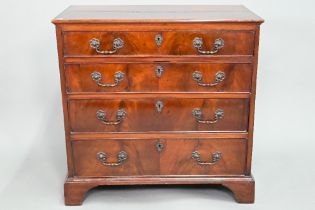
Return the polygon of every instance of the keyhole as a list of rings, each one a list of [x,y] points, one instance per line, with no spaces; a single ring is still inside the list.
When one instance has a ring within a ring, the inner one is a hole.
[[[160,103],[157,105],[158,107],[157,106],[158,112],[161,112],[162,106]]]
[[[163,107],[164,106],[162,101],[157,101],[155,105],[157,110],[157,112],[161,113],[160,112],[162,111]]]
[[[161,34],[157,34],[155,37],[155,41],[157,46],[160,47],[162,43],[163,39]]]
[[[157,151],[160,152],[162,151],[164,146],[163,143],[160,142],[156,144]]]
[[[158,65],[160,66],[157,66],[155,72],[157,77],[160,78],[161,77],[164,70],[162,66]]]

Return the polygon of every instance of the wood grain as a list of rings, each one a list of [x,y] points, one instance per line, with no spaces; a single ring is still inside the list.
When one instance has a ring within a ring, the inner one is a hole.
[[[207,139],[205,138],[220,139],[227,139],[231,138],[238,139],[248,139],[248,133],[246,132],[224,132],[226,133],[219,132],[215,133],[203,132],[193,132],[183,131],[181,132],[171,132],[173,133],[165,132],[157,132],[151,133],[147,132],[139,133],[122,133],[124,132],[116,133],[95,133],[89,132],[81,133],[83,132],[78,133],[74,132],[71,133],[71,141],[81,140],[85,140],[88,141],[91,139],[107,139],[114,138],[119,140],[120,139],[153,139],[151,138],[158,139],[170,139],[190,138],[195,139],[200,138]]]
[[[187,22],[191,23],[196,22],[242,22],[244,23],[249,22],[253,23],[257,22],[259,23],[263,22],[263,19],[251,12],[245,7],[241,5],[163,5],[130,5],[126,6],[120,5],[114,5],[110,6],[99,5],[97,6],[70,6],[53,20],[53,23],[88,23],[127,22]]]
[[[116,92],[245,92],[249,93],[251,88],[251,82],[252,64],[219,63],[170,63],[156,62],[154,63],[117,63],[95,64],[73,64],[65,66],[67,82],[67,89],[68,93],[92,93],[99,92],[103,93]],[[114,84],[114,74],[121,71],[124,75],[123,79],[116,87],[101,87],[92,79],[91,74],[98,71],[102,76],[101,84]],[[202,73],[202,83],[211,84],[215,83],[216,74],[222,71],[225,75],[225,79],[216,86],[208,87],[199,86],[197,82],[192,76],[194,71],[198,71]],[[160,77],[157,77],[156,70],[159,66],[163,69]]]
[[[122,140],[118,141],[114,139],[110,140],[107,139],[102,141],[98,140],[84,141],[76,141],[72,143],[75,168],[75,175],[85,177],[117,176],[147,175],[155,175],[159,174],[159,155],[156,151],[156,140],[139,139],[137,140]],[[98,152],[105,152],[108,157],[106,161],[114,163],[117,163],[117,156],[120,151],[126,152],[129,158],[119,166],[105,166],[95,158]]]
[[[231,131],[241,131],[246,132],[248,125],[248,100],[242,99],[185,99],[180,100],[159,98],[154,100],[132,99],[134,100],[71,100],[69,104],[70,112],[71,132],[147,132],[166,131],[170,132],[175,131],[206,131],[210,132]],[[216,110],[220,109],[224,111],[224,117],[216,123],[212,124],[201,124],[196,122],[196,118],[192,114],[193,108],[200,108],[203,112],[203,119],[208,120],[214,119],[214,114]],[[96,118],[96,111],[103,110],[106,114],[106,121],[116,121],[116,111],[123,108],[127,113],[125,118],[117,125],[104,125],[101,121]],[[164,104],[161,113],[156,110],[156,104],[159,99]]]
[[[199,55],[198,51],[193,46],[193,42],[194,38],[198,37],[203,39],[203,45],[205,50],[209,50],[213,49],[213,44],[216,39],[221,38],[224,40],[224,47],[216,54],[217,56],[224,55],[253,55],[254,41],[254,31],[230,32],[232,31],[175,31],[177,32],[169,31],[150,32],[132,31],[99,31],[97,32],[91,31],[85,32],[66,32],[63,34],[64,40],[64,54],[66,57],[87,56],[112,56],[108,55],[98,54],[94,49],[90,47],[90,40],[94,38],[100,40],[102,50],[111,50],[113,41],[114,39],[119,38],[124,41],[124,47],[118,50],[114,55]],[[161,34],[163,38],[163,41],[160,47],[156,46],[155,37],[157,34]]]
[[[76,141],[72,142],[75,168],[75,175],[82,177],[99,177],[122,176],[155,175],[241,175],[244,173],[245,159],[246,140],[242,139],[188,139],[184,138],[182,139],[112,139],[102,140]],[[97,152],[104,152],[108,155],[107,162],[117,162],[117,154],[121,151],[125,151],[128,155],[128,159],[118,166],[106,166],[96,159]],[[192,152],[199,151],[202,161],[211,161],[211,154],[215,152],[222,152],[222,159],[213,165],[202,166],[192,159]],[[161,143],[163,147],[160,152],[156,149],[156,143]]]
[[[92,188],[97,186],[104,185],[151,185],[188,184],[194,184],[192,185],[201,184],[220,184],[224,186],[233,192],[236,201],[240,203],[253,203],[255,195],[255,182],[252,176],[222,176],[218,177],[208,176],[152,176],[131,176],[127,177],[121,176],[116,177],[96,178],[85,178],[67,177],[64,190],[65,192],[65,205],[81,205],[85,197],[86,192]]]
[[[64,187],[65,205],[81,205],[87,190],[100,185],[185,184],[221,184],[232,191],[237,201],[243,203],[253,203],[255,183],[251,175],[251,162],[253,139],[257,68],[260,24],[264,21],[243,6],[158,6],[71,6],[52,21],[56,26],[61,87],[62,93],[67,154],[68,174]],[[131,157],[122,168],[110,169],[99,165],[94,154],[100,150],[106,152],[110,161],[116,161],[118,151],[126,150]],[[91,79],[90,74],[96,70],[102,73],[104,83],[112,81],[114,72],[118,70],[125,72],[125,80],[115,88],[104,89],[96,86]],[[215,87],[207,88],[197,86],[190,76],[194,70],[202,71],[204,81],[210,83],[218,70],[226,72],[226,80]],[[225,45],[216,55],[200,55],[192,45],[192,40],[197,36],[204,39],[204,50],[211,50],[215,39],[222,37],[225,41]],[[225,110],[224,118],[214,125],[199,125],[191,114],[192,108],[201,108],[206,119],[211,119],[215,110],[220,108]],[[118,37],[124,40],[125,46],[112,55],[99,55],[89,45],[89,39],[98,38],[101,42],[101,49],[111,49],[113,39]],[[190,157],[192,150],[200,151],[202,159],[209,160],[210,153],[216,149],[223,152],[222,160],[212,167],[201,167]],[[127,109],[127,116],[120,125],[108,127],[96,119],[95,112],[99,109],[106,111],[106,119],[115,120],[116,111],[121,108]],[[157,65],[163,65],[164,71],[160,79],[155,76],[154,71]],[[154,104],[159,100],[163,101],[164,105],[162,112],[158,113]],[[161,142],[165,146],[162,152],[156,153],[155,142]],[[163,36],[162,46],[156,46],[155,37],[158,33]]]
[[[180,139],[174,140],[164,139],[160,141],[164,144],[164,148],[160,155],[160,174],[163,175],[222,175],[220,176],[229,175],[242,175],[244,171],[246,155],[245,153],[246,147],[246,140],[242,139],[204,139],[200,138],[198,139]],[[201,157],[201,161],[211,162],[212,153],[217,152],[221,152],[223,158],[213,165],[200,165],[191,157],[193,151],[198,151]]]

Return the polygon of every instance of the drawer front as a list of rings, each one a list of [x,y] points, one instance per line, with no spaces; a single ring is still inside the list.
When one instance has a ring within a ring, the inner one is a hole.
[[[74,162],[75,174],[77,176],[95,177],[106,176],[120,176],[145,175],[154,175],[159,173],[159,156],[155,148],[156,141],[150,140],[120,140],[98,140],[72,141],[72,149]]]
[[[160,174],[163,175],[240,175],[244,173],[246,153],[246,139],[179,139],[177,140],[162,140],[163,150],[160,154]]]
[[[144,55],[213,55],[253,55],[254,43],[254,31],[174,31],[149,32],[137,31],[93,31],[89,32],[64,32],[64,38],[63,42],[64,46],[64,56],[94,56],[123,55],[127,56]]]
[[[251,82],[252,64],[234,64],[200,63],[179,63],[175,64],[165,63],[112,63],[110,64],[72,64],[66,65],[66,74],[68,93],[108,92],[198,92],[250,92]]]
[[[240,175],[244,173],[246,153],[246,139],[159,139],[108,139],[106,140],[94,140],[72,141],[72,148],[75,172],[75,176],[88,177],[125,176],[150,175]]]
[[[247,131],[248,121],[248,109],[249,103],[248,99],[166,99],[157,100],[153,99],[131,99],[113,100],[109,99],[99,100],[70,100],[70,120],[72,132],[138,132],[161,131],[175,132],[182,131],[203,131],[211,132],[226,131]]]

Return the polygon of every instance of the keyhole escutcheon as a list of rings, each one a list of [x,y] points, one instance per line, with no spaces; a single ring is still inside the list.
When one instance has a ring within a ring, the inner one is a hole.
[[[155,105],[156,107],[156,109],[158,113],[162,112],[163,106],[164,108],[163,102],[159,100],[160,101],[157,101]]]

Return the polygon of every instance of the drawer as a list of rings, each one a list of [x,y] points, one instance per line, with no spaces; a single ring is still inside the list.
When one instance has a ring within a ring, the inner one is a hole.
[[[155,148],[156,141],[144,139],[138,140],[98,140],[76,141],[72,141],[72,149],[74,162],[75,176],[82,176],[96,177],[103,176],[116,176],[141,175],[145,174],[150,175],[154,175],[159,173],[159,155],[156,151],[156,146]]]
[[[112,92],[250,92],[251,84],[252,64],[238,63],[240,64],[230,63],[170,63],[111,63],[109,64],[70,64],[66,65],[66,76],[68,93]]]
[[[240,175],[244,173],[246,157],[246,139],[178,139],[176,140],[160,140],[163,145],[163,150],[160,154],[160,174],[163,175]]]
[[[164,98],[159,100],[153,99],[120,99],[114,100],[110,99],[98,100],[92,100],[82,99],[69,101],[71,132],[138,132],[161,131],[173,132],[184,131],[202,131],[207,132],[234,131],[238,131],[242,132],[247,131],[248,121],[248,115],[249,99],[178,99]]]
[[[253,55],[254,49],[254,31],[203,31],[196,30],[192,31],[157,31],[153,32],[143,31],[97,31],[75,32],[77,31],[64,32],[63,36],[64,52],[64,56],[98,56],[121,55],[129,56],[146,55],[188,55],[192,56],[201,55]]]
[[[147,139],[107,139],[105,140],[94,140],[72,141],[72,148],[75,172],[75,176],[90,177],[123,176],[152,175],[240,175],[244,173],[246,153],[246,139]]]

